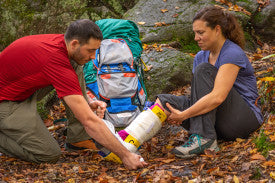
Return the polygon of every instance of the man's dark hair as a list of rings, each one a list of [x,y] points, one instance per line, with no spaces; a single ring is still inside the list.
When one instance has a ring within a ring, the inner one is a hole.
[[[67,29],[65,35],[65,41],[68,42],[69,42],[74,39],[77,39],[81,45],[88,43],[88,41],[91,37],[92,38],[99,40],[103,40],[103,36],[101,31],[99,27],[92,21],[88,19],[79,19],[81,20],[77,20],[71,23]]]

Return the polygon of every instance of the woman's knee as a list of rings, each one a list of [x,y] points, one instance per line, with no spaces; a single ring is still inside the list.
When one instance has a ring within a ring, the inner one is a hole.
[[[206,75],[209,76],[209,74],[213,74],[216,75],[218,69],[212,65],[208,63],[203,63],[199,64],[195,69],[194,72],[194,76],[202,76]]]

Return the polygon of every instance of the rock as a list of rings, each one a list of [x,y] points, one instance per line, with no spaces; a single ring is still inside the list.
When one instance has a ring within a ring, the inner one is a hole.
[[[261,11],[256,13],[254,17],[253,16],[252,24],[255,30],[256,35],[259,35],[262,40],[262,41],[267,42],[273,45],[275,44],[275,10],[274,1],[270,1],[271,4],[268,6],[262,9],[261,10]]]
[[[227,9],[229,8],[226,4],[205,0],[200,1],[196,0],[186,1],[188,0],[175,0],[171,1],[153,0],[140,0],[133,8],[126,12],[123,18],[131,20],[137,23],[140,22],[146,22],[140,26],[138,24],[143,43],[160,42],[166,42],[178,40],[184,40],[184,43],[193,41],[192,20],[196,12],[205,6],[216,5],[221,6]],[[271,0],[269,5],[262,9],[262,11],[258,12],[258,5],[257,1],[251,0],[241,1],[229,0],[230,3],[235,4],[239,7],[242,8],[251,13],[251,17],[242,11],[231,11],[239,20],[245,31],[249,31],[246,35],[247,39],[247,49],[251,50],[255,48],[255,40],[249,36],[255,27],[256,32],[260,34],[263,39],[270,42],[270,36],[274,37],[274,7]]]
[[[137,23],[140,22],[145,22],[145,25],[139,25],[140,32],[142,37],[142,42],[146,43],[149,42],[153,42],[168,41],[175,38],[189,38],[193,39],[192,32],[192,19],[198,9],[210,4],[210,2],[206,0],[198,1],[190,1],[180,0],[166,1],[166,2],[158,0],[140,0],[136,5],[123,16],[123,18],[131,20]],[[156,26],[155,22],[156,23],[162,23],[162,26]],[[167,11],[163,13],[162,10]]]
[[[147,53],[145,51],[142,55],[142,58],[147,65],[153,65],[149,72],[145,72],[145,78],[148,78],[149,75],[151,79],[145,79],[145,85],[149,96],[149,100],[154,101],[157,94],[163,93],[167,93],[187,84],[190,83],[192,76],[192,71],[191,73],[192,67],[193,58],[189,55],[176,50],[171,48],[161,48],[164,50],[160,52],[153,50]]]

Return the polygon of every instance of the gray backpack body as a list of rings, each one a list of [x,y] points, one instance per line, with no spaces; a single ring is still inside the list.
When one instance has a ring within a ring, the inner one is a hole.
[[[115,127],[125,127],[129,125],[136,117],[140,113],[143,108],[146,98],[144,90],[140,82],[136,71],[133,66],[134,60],[132,53],[126,42],[122,39],[106,39],[101,42],[100,49],[97,50],[96,57],[93,61],[93,65],[97,72],[97,77],[96,82],[87,84],[88,94],[91,98],[95,97],[100,100],[107,102],[107,109],[104,118],[109,121],[112,122]]]

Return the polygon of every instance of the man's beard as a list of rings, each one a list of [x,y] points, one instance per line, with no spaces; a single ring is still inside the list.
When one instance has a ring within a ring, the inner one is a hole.
[[[83,65],[85,63],[82,64],[82,63],[84,60],[84,56],[82,56],[80,52],[80,48],[77,48],[77,49],[73,54],[71,58],[79,64],[79,65]]]

